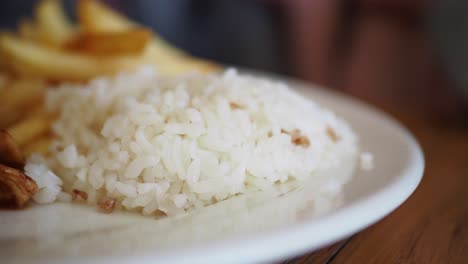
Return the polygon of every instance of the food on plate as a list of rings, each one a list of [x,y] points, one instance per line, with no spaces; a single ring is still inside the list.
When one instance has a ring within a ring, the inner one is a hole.
[[[25,115],[36,107],[42,104],[42,100],[47,86],[43,80],[35,78],[21,78],[9,77],[7,82],[5,82],[4,87],[0,92],[0,98],[1,102],[0,107],[0,128],[6,128],[24,117]]]
[[[19,208],[24,206],[29,199],[33,196],[37,189],[37,186],[34,180],[33,180],[22,172],[24,165],[24,159],[19,149],[8,132],[0,129],[0,205],[2,206]]]
[[[26,175],[21,171],[17,169],[0,164],[0,206],[13,207],[20,208],[24,206],[29,199],[34,195],[37,190],[37,186],[36,182]]]
[[[22,154],[18,147],[11,136],[8,132],[4,130],[0,130],[0,163],[13,168],[17,169],[22,170],[24,166],[24,159]]]
[[[314,201],[324,207],[339,196],[343,185],[350,180],[352,169],[359,156],[356,136],[347,124],[328,110],[297,94],[285,84],[239,74],[234,70],[222,71],[218,64],[193,57],[167,43],[156,34],[94,0],[82,0],[77,3],[77,24],[69,21],[58,0],[42,0],[36,9],[34,18],[20,20],[17,32],[0,32],[0,101],[0,183],[0,204],[22,208],[31,198],[37,203],[50,203],[55,201],[85,203],[96,206],[103,213],[124,210],[136,211],[146,215],[175,215],[222,201],[238,195],[260,191],[288,192],[309,181],[314,187]],[[372,157],[367,154],[360,159],[369,169]]]
[[[100,198],[97,204],[98,204],[98,208],[99,208],[101,212],[108,213],[112,213],[115,207],[116,201],[116,199],[105,196],[104,196]]]
[[[358,151],[356,137],[347,124],[329,111],[295,93],[285,84],[239,74],[234,70],[228,70],[223,73],[209,75],[197,73],[175,76],[162,76],[150,68],[144,67],[133,73],[123,73],[114,77],[100,77],[86,84],[64,84],[47,92],[47,108],[58,116],[52,125],[54,137],[50,149],[50,156],[34,155],[28,159],[25,172],[36,181],[44,181],[51,184],[38,184],[40,199],[33,198],[38,202],[51,202],[55,199],[89,203],[108,213],[115,208],[136,211],[146,214],[161,214],[174,215],[205,206],[245,193],[280,189],[286,191],[297,187],[306,181],[312,181],[323,194],[323,199],[334,199],[350,176],[323,175],[323,171],[345,167],[355,162]]]
[[[34,153],[38,153],[46,155],[48,152],[49,147],[52,141],[52,136],[50,135],[45,135],[47,136],[42,136],[38,138],[36,138],[31,142],[30,142],[24,146],[23,145],[22,152],[23,152],[25,156],[29,156]]]
[[[193,71],[208,73],[220,70],[220,66],[208,61],[195,58],[189,56],[183,51],[172,46],[163,39],[155,34],[143,57],[144,63],[154,64],[160,73],[170,75]],[[138,26],[135,22],[129,20],[120,14],[108,8],[98,1],[90,0],[78,1],[77,14],[79,24],[83,27],[85,31],[97,33],[104,32],[125,32]]]
[[[85,31],[97,33],[102,32],[119,32],[126,31],[138,25],[134,22],[129,20],[122,15],[108,8],[104,5],[98,1],[92,0],[85,0],[77,2],[76,12],[79,23],[84,29]]]
[[[27,143],[31,142],[31,140],[35,139],[40,136],[47,133],[49,131],[51,119],[47,113],[39,111],[18,123],[8,129],[9,133],[11,134],[15,141],[19,146],[23,146]]]
[[[65,44],[66,49],[74,51],[82,52],[98,56],[111,56],[117,54],[137,55],[143,53],[148,43],[151,41],[152,35],[151,31],[144,29],[136,29],[119,32],[88,33],[82,34]]]
[[[17,26],[18,34],[21,38],[26,39],[28,39],[34,41],[39,41],[39,32],[36,25],[35,24],[31,19],[22,19],[18,24]]]
[[[30,77],[35,77],[58,81],[68,80],[69,81],[81,81],[88,80],[96,76],[113,74],[121,70],[127,70],[134,69],[137,65],[141,65],[142,61],[139,57],[125,56],[107,57],[103,58],[81,53],[50,48],[38,43],[31,42],[12,35],[5,34],[0,37],[0,50],[7,59],[8,65],[13,72],[20,75]]]
[[[76,25],[69,21],[61,6],[61,2],[56,0],[42,0],[36,8],[34,18],[22,19],[18,25],[18,32],[0,32],[0,97],[2,101],[0,105],[0,129],[30,128],[30,133],[23,143],[22,133],[13,133],[15,137],[19,137],[21,147],[26,153],[38,149],[43,153],[47,140],[47,134],[41,128],[47,125],[46,118],[35,118],[38,112],[43,112],[43,98],[46,87],[63,82],[85,82],[102,75],[111,75],[121,71],[133,69],[143,65],[152,65],[162,74],[176,74],[193,71],[198,71],[207,73],[219,70],[219,66],[211,62],[192,57],[184,52],[171,46],[147,29],[110,9],[96,0],[78,1],[77,13],[78,21]],[[43,138],[35,138],[40,134]]]
[[[124,70],[136,69],[142,65],[151,65],[160,73],[166,75],[195,71],[207,73],[220,70],[218,64],[195,58],[176,48],[171,46],[151,31],[119,14],[97,1],[91,0],[78,2],[77,13],[77,24],[71,23],[58,0],[41,0],[35,10],[34,17],[21,19],[18,24],[17,32],[0,31],[0,129],[6,129],[11,135],[0,137],[3,154],[15,149],[28,156],[34,153],[47,154],[52,138],[49,126],[54,117],[44,110],[43,100],[47,87],[66,82],[84,83],[101,75],[112,75]],[[18,177],[24,166],[12,166],[11,161],[3,159],[0,163],[11,168],[0,176],[8,175]],[[49,177],[50,182],[38,180],[39,187],[62,182],[59,178]],[[35,195],[36,199],[45,202],[51,199],[48,192],[40,192]],[[1,188],[0,195],[11,197],[10,188]],[[105,211],[110,211],[112,203],[107,200],[102,203]]]
[[[70,22],[63,11],[59,0],[44,0],[39,3],[35,13],[35,19],[26,19],[21,21],[18,27],[18,33],[0,33],[0,57],[5,70],[20,76],[35,77],[56,81],[86,81],[98,76],[115,74],[121,71],[134,69],[143,64],[153,65],[160,72],[164,74],[176,74],[188,71],[194,71],[211,72],[220,69],[216,64],[189,56],[184,52],[171,46],[148,29],[111,10],[96,0],[78,1],[77,12],[78,24],[74,25]]]
[[[53,47],[60,47],[76,34],[76,29],[72,23],[70,22],[63,9],[59,0],[42,0],[38,5],[35,11],[37,22],[37,29],[39,40]],[[32,25],[30,28],[34,28]],[[31,30],[32,32],[35,30]]]
[[[374,167],[374,156],[369,152],[364,152],[362,153],[361,153],[359,158],[360,162],[360,168],[362,168],[364,170],[372,170]]]

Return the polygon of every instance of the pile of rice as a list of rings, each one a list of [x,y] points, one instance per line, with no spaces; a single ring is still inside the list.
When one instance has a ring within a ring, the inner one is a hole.
[[[27,160],[26,173],[36,180],[40,189],[34,198],[39,203],[62,201],[79,200],[95,205],[104,199],[112,199],[118,208],[138,211],[144,214],[162,214],[173,215],[215,203],[243,193],[281,188],[287,191],[307,180],[316,180],[317,189],[337,194],[348,180],[350,174],[323,177],[322,171],[342,166],[358,155],[357,138],[348,125],[329,111],[289,89],[286,84],[242,75],[231,69],[220,74],[206,75],[194,73],[176,77],[163,77],[154,72],[152,68],[142,68],[136,72],[119,75],[111,78],[98,78],[85,85],[64,85],[48,92],[47,106],[50,111],[58,113],[58,118],[53,125],[53,131],[56,136],[51,146],[51,156],[34,155]]]

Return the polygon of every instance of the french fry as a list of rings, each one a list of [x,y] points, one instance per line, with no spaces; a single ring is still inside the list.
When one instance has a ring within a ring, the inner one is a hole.
[[[163,39],[154,34],[153,40],[148,46],[144,56],[143,56],[145,64],[151,64],[156,66],[160,73],[165,74],[177,74],[192,71],[197,71],[205,73],[217,71],[221,68],[215,63],[194,58],[188,55],[184,52],[172,46]],[[77,8],[78,20],[84,31],[91,32],[124,32],[130,29],[138,26],[137,24],[99,2],[94,0],[79,1]]]
[[[5,75],[10,75],[11,73],[11,67],[9,66],[8,57],[4,54],[3,54],[0,49],[0,72]],[[0,31],[0,35],[5,34],[9,34]]]
[[[75,30],[65,14],[62,6],[60,0],[41,0],[35,11],[41,41],[53,47],[59,47],[61,46],[72,38],[75,32]]]
[[[156,45],[154,41],[147,49],[145,55],[143,56],[145,64],[151,64],[155,66],[159,73],[166,75],[174,75],[193,71],[203,73],[210,73],[218,71],[221,69],[219,65],[210,61],[203,60],[197,59],[187,55],[177,54],[165,52],[163,47]]]
[[[18,145],[21,147],[37,137],[47,133],[50,129],[51,121],[51,117],[47,113],[41,112],[32,115],[18,123],[8,128],[8,131]]]
[[[65,45],[65,48],[71,50],[99,56],[128,55],[140,55],[144,52],[145,48],[152,38],[152,32],[148,30],[140,28],[141,29],[133,29],[121,32],[103,32],[99,33],[85,32]]]
[[[45,155],[49,152],[49,147],[53,139],[49,136],[43,136],[39,138],[38,138],[22,147],[22,150],[23,154],[27,157],[34,153],[39,153]]]
[[[0,37],[0,52],[9,58],[9,66],[17,73],[21,75],[28,76],[40,77],[51,80],[85,81],[97,76],[114,74],[124,70],[131,70],[141,64],[142,60],[140,56],[123,56],[107,58],[96,58],[98,57],[82,54],[76,54],[48,48],[38,44],[23,40],[14,36],[5,34]]]
[[[0,93],[0,97],[2,101],[0,105],[0,128],[4,128],[6,127],[29,111],[33,107],[42,104],[43,94],[46,88],[46,82],[40,79],[14,79],[9,81],[4,89]]]
[[[7,85],[9,81],[10,77],[7,73],[1,72],[0,73],[0,94],[4,88],[5,90],[7,86]]]
[[[40,38],[40,33],[38,28],[36,24],[30,19],[24,19],[19,22],[18,27],[18,33],[21,38],[30,40],[34,41],[38,41]]]
[[[6,85],[5,91],[1,94],[2,104],[0,108],[5,106],[10,109],[23,107],[29,104],[33,101],[42,98],[43,93],[47,86],[46,82],[44,80],[35,78],[21,78],[19,79],[13,79],[9,81]],[[1,114],[5,114],[4,113],[0,111]]]
[[[17,145],[11,136],[8,132],[4,130],[0,130],[0,163],[16,169],[23,170],[25,161],[21,152]]]
[[[77,15],[80,26],[86,32],[93,32],[97,33],[102,32],[124,32],[139,26],[138,24],[132,21],[96,0],[83,0],[78,2],[77,11]],[[184,52],[172,46],[163,39],[156,35],[153,37],[153,48],[159,50],[161,54],[165,54],[169,57],[179,54],[180,55],[185,54]]]
[[[96,33],[109,32],[123,32],[136,27],[136,24],[129,20],[124,16],[114,11],[98,1],[92,0],[82,0],[77,2],[77,14],[78,22],[82,29],[86,32]]]

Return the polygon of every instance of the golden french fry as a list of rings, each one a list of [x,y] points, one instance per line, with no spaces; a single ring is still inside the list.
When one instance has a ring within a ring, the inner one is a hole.
[[[143,57],[145,63],[155,65],[159,72],[166,74],[177,74],[189,71],[212,72],[221,69],[217,64],[211,62],[193,58],[182,51],[172,46],[159,36],[155,35],[152,42],[148,47]],[[130,20],[95,0],[86,0],[78,2],[78,18],[80,25],[85,31],[92,32],[124,32],[131,28],[139,26]]]
[[[152,32],[145,29],[135,29],[137,28],[121,32],[103,32],[99,33],[85,32],[65,45],[65,48],[71,50],[99,56],[126,55],[140,55],[144,52],[145,48],[152,38]]]
[[[46,84],[43,80],[37,79],[14,79],[9,81],[4,89],[0,93],[0,97],[2,101],[0,105],[0,128],[5,128],[25,114],[27,112],[33,107],[42,104],[43,98],[43,94],[46,88]]]
[[[126,17],[122,15],[96,0],[83,0],[78,2],[77,11],[78,22],[81,28],[86,32],[125,32],[139,26],[138,24],[130,20]],[[162,53],[168,52],[170,54],[184,54],[184,52],[174,47],[158,36],[154,36],[154,45],[162,51]]]
[[[77,11],[77,15],[80,27],[87,32],[124,32],[139,26],[138,24],[130,20],[126,17],[122,15],[96,0],[83,0],[78,2]],[[172,46],[164,40],[155,35],[154,40],[155,44],[163,53],[167,52],[170,54],[183,54],[184,52]]]
[[[26,144],[37,137],[47,133],[50,129],[51,121],[51,117],[47,113],[39,112],[8,128],[8,131],[15,141],[20,147]]]
[[[52,141],[52,138],[48,136],[44,136],[39,138],[38,138],[29,143],[24,146],[22,150],[24,155],[27,157],[34,153],[39,153],[45,155],[49,152],[49,147]]]
[[[77,15],[80,27],[87,32],[124,32],[139,26],[138,24],[130,20],[126,17],[122,15],[96,0],[83,0],[78,2],[77,11]],[[167,53],[168,56],[178,54],[182,55],[184,52],[172,46],[161,38],[155,35],[153,39],[153,45],[155,45],[154,49],[158,49],[163,53]]]
[[[1,72],[6,75],[10,75],[11,73],[11,68],[8,61],[9,60],[7,56],[0,51],[0,71]],[[5,34],[4,32],[0,32],[0,36],[2,34]],[[9,33],[5,33],[7,34]]]
[[[18,33],[21,38],[37,41],[40,37],[40,33],[38,28],[31,19],[24,19],[19,22],[18,27]]]
[[[9,133],[6,131],[0,129],[0,163],[16,169],[22,170],[24,167],[24,158],[20,150]]]
[[[92,0],[82,0],[77,2],[77,14],[78,22],[81,28],[86,32],[100,33],[101,32],[122,32],[133,28],[137,25],[129,20],[124,16],[106,6],[98,1]]]
[[[38,5],[35,12],[41,41],[51,46],[55,47],[59,47],[73,37],[75,30],[65,14],[62,6],[60,0],[42,0]]]
[[[5,107],[10,108],[10,110],[21,108],[28,105],[33,101],[41,98],[47,86],[47,84],[44,80],[35,78],[20,78],[10,80],[6,85],[5,91],[1,94],[2,104],[0,108]],[[4,113],[0,111],[1,114],[5,114]]]
[[[145,64],[151,64],[155,66],[159,73],[167,75],[174,75],[183,73],[188,72],[194,72],[209,73],[218,71],[221,69],[219,65],[210,61],[202,60],[186,55],[177,54],[169,53],[164,51],[164,47],[159,46],[153,42],[147,49],[144,56],[143,56]]]
[[[10,78],[9,74],[2,72],[0,72],[0,94],[4,88],[5,90],[7,86]]]
[[[26,118],[32,113],[30,112],[35,110],[34,109],[42,107],[42,101],[37,100],[39,101],[33,101],[32,104],[27,106],[23,108],[19,108],[15,110],[9,114],[5,116],[0,117],[0,129],[4,129],[10,126],[11,126],[22,119]]]
[[[39,77],[50,80],[62,80],[81,81],[88,80],[97,76],[113,74],[125,70],[130,70],[141,64],[142,60],[139,56],[124,56],[105,58],[98,58],[94,56],[70,53],[69,52],[48,48],[41,45],[24,40],[17,37],[5,34],[0,37],[0,52],[7,56],[10,67],[17,73],[21,75]]]

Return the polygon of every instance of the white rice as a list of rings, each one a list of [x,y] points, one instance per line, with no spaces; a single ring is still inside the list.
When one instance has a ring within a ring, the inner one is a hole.
[[[360,155],[360,168],[364,170],[372,170],[374,167],[374,157],[371,153],[367,152],[362,152]]]
[[[116,199],[118,208],[140,211],[144,214],[164,213],[172,215],[208,205],[243,193],[281,188],[286,191],[299,185],[306,180],[314,180],[319,188],[338,194],[350,177],[328,175],[326,181],[320,172],[329,169],[337,169],[358,156],[357,138],[346,123],[331,112],[292,91],[285,84],[238,74],[234,69],[215,75],[189,74],[176,77],[161,77],[150,68],[143,68],[134,73],[118,75],[112,78],[98,78],[85,85],[64,85],[48,92],[47,105],[50,111],[59,113],[53,128],[56,138],[51,147],[51,156],[45,158],[35,155],[27,160],[26,173],[39,182],[39,192],[34,199],[40,203],[52,202],[57,198],[63,201],[71,201],[70,194],[75,190],[86,191],[88,204],[95,204],[103,196]],[[297,131],[305,142],[293,140],[293,131]]]

